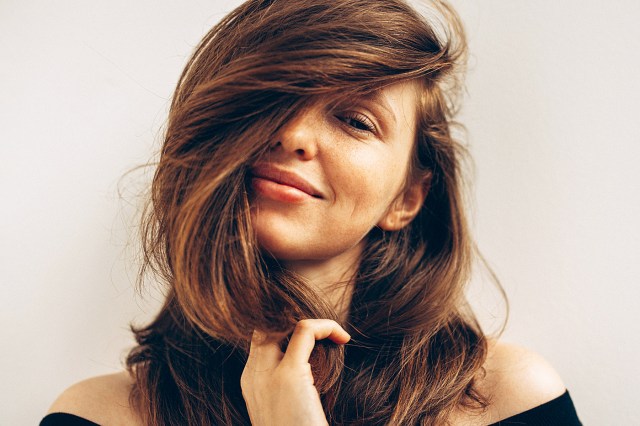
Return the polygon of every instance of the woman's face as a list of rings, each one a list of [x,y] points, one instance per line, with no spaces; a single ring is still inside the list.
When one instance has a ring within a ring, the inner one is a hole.
[[[300,112],[280,129],[267,156],[252,167],[252,215],[260,247],[272,257],[285,261],[309,261],[330,259],[361,248],[360,242],[373,227],[393,228],[394,216],[389,212],[400,205],[401,195],[415,138],[418,85],[414,82],[401,82],[388,87],[367,98],[353,100],[350,104],[333,110],[319,102]]]

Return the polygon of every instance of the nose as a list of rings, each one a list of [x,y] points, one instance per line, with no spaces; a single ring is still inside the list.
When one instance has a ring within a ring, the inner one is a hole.
[[[276,135],[276,143],[271,150],[282,150],[287,153],[293,154],[301,160],[307,161],[312,159],[317,155],[318,149],[318,145],[322,123],[322,117],[316,112],[308,108],[287,121]]]

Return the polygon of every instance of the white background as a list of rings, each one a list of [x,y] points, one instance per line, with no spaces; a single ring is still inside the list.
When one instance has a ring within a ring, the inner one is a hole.
[[[640,5],[637,1],[459,0],[454,2],[467,24],[472,54],[463,120],[469,132],[468,140],[476,160],[474,228],[482,251],[497,272],[509,296],[512,313],[503,339],[525,345],[547,357],[564,378],[585,425],[635,424],[638,382],[640,271],[640,118]],[[60,1],[2,0],[0,10],[0,425],[35,425],[59,392],[81,378],[120,370],[124,353],[133,343],[127,328],[129,321],[140,322],[152,315],[161,293],[151,290],[144,299],[134,296],[131,245],[135,244],[135,212],[149,172],[140,171],[121,178],[128,170],[151,159],[157,148],[172,89],[192,48],[208,28],[239,2],[217,1]],[[484,319],[502,315],[489,286],[480,285],[470,292]]]

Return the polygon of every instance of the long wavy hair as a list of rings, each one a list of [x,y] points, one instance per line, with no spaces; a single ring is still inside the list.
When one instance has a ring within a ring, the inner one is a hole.
[[[282,337],[284,344],[298,321],[307,318],[339,319],[334,308],[300,278],[260,252],[251,220],[247,175],[249,166],[267,152],[275,134],[301,107],[320,98],[338,100],[366,95],[400,81],[417,80],[421,89],[416,137],[407,179],[430,175],[430,190],[415,220],[398,232],[371,229],[356,273],[348,319],[342,324],[353,338],[345,347],[318,341],[310,362],[329,424],[441,424],[460,407],[481,411],[489,403],[475,386],[487,353],[487,340],[463,297],[475,252],[465,217],[463,177],[465,150],[452,134],[457,88],[467,52],[461,20],[446,3],[433,0],[430,15],[420,14],[403,0],[249,0],[227,15],[200,42],[180,78],[172,100],[164,141],[142,222],[143,261],[140,277],[150,272],[166,286],[166,300],[157,317],[145,327],[132,326],[138,345],[129,352],[126,365],[136,380],[130,399],[148,425],[234,425],[251,424],[239,385],[251,334],[256,328]]]

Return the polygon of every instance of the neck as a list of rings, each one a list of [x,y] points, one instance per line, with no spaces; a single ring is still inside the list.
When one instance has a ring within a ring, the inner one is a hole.
[[[301,276],[332,306],[336,309],[339,319],[343,322],[347,320],[354,284],[353,279],[357,271],[363,247],[362,243],[330,259],[298,260],[283,262],[286,268]]]

